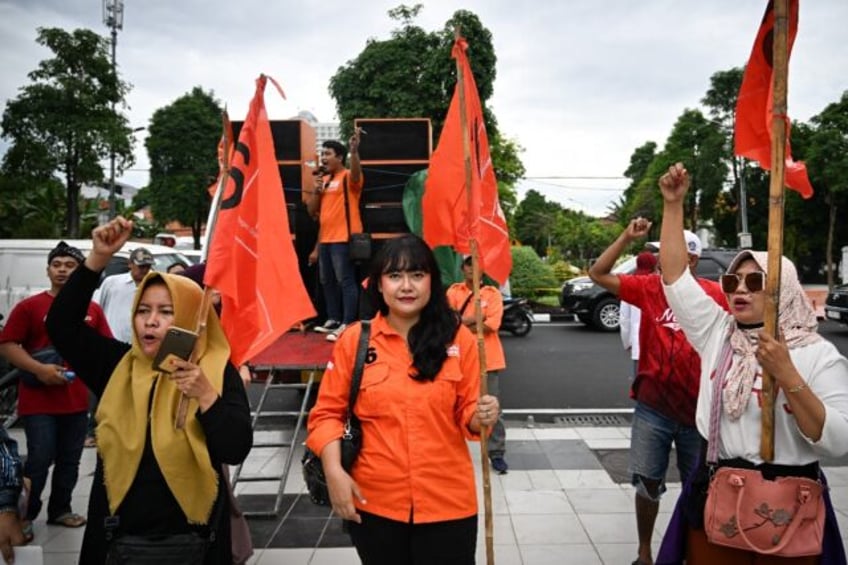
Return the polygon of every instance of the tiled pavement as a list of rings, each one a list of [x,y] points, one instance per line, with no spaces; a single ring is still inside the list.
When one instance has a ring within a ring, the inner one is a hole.
[[[530,429],[517,422],[508,422],[507,459],[511,467],[507,475],[492,474],[495,562],[500,565],[595,564],[629,564],[635,557],[636,528],[633,507],[633,490],[625,480],[629,431],[628,427],[536,426]],[[282,511],[277,519],[250,519],[256,552],[251,564],[320,565],[343,565],[360,563],[337,519],[331,518],[328,509],[314,506],[304,494],[298,453],[288,480]],[[46,565],[76,564],[83,531],[46,525],[43,517],[35,523],[35,543],[43,546]],[[840,461],[825,467],[840,521],[848,520],[848,462]],[[236,490],[244,507],[263,507],[272,504],[276,486],[269,483],[242,483]],[[93,473],[94,451],[88,448],[84,453],[80,479],[74,499],[74,509],[84,514]],[[280,466],[283,456],[279,449],[253,449],[247,465],[249,472],[268,472]],[[671,483],[660,507],[654,544],[657,548],[679,491],[679,484]],[[482,513],[478,541],[478,563],[486,563]],[[478,489],[482,494],[479,450],[475,444],[468,444],[476,461]],[[257,432],[257,442],[278,436],[281,432]],[[13,430],[13,434],[25,451],[22,430]]]

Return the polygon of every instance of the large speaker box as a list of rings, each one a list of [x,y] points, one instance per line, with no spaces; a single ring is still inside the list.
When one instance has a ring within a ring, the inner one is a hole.
[[[432,133],[430,120],[426,118],[410,118],[406,119],[355,119],[355,126],[365,130],[361,137],[359,151],[361,161],[418,161],[426,163],[429,159],[432,151]]]
[[[313,159],[316,151],[315,144],[315,135],[314,128],[303,120],[271,120],[270,125],[272,136],[274,141],[276,160],[281,161],[295,161],[299,162],[309,159]],[[237,140],[244,121],[233,121],[232,126],[234,139]]]
[[[363,164],[364,185],[360,203],[364,204],[402,201],[404,187],[413,173],[427,168],[427,163],[403,164]]]

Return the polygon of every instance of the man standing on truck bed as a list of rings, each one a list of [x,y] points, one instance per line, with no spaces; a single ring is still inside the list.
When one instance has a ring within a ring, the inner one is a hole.
[[[318,255],[319,278],[322,286],[327,314],[327,321],[314,329],[318,332],[327,333],[327,341],[335,341],[346,326],[357,319],[358,293],[354,264],[350,257],[349,244],[350,234],[363,232],[359,204],[364,182],[358,151],[361,131],[357,127],[349,140],[350,154],[350,169],[345,169],[346,148],[339,141],[325,141],[322,146],[321,164],[316,173],[314,189],[307,197],[307,210],[310,216],[319,218]]]

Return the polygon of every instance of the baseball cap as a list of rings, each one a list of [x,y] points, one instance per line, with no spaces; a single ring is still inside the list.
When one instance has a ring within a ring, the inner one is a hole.
[[[133,250],[130,254],[129,260],[134,264],[140,266],[151,266],[155,264],[154,258],[150,251],[142,246]]]
[[[701,256],[702,248],[702,243],[696,234],[688,230],[684,230],[684,237],[689,254],[692,255]],[[660,242],[658,241],[646,243],[646,247],[651,247],[660,250]]]
[[[656,256],[651,251],[644,251],[639,254],[636,259],[636,263],[637,267],[635,273],[640,275],[653,273],[656,268],[657,262]]]
[[[69,245],[64,241],[60,241],[55,248],[50,251],[48,255],[48,264],[50,264],[55,257],[70,257],[76,260],[80,265],[85,261],[85,257],[80,249]]]

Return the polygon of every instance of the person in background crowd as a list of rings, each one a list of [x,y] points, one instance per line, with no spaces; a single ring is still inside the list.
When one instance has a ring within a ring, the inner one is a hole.
[[[639,275],[613,274],[611,270],[617,259],[633,242],[647,235],[652,223],[641,217],[633,220],[614,242],[605,250],[588,272],[593,281],[641,310],[639,341],[641,345],[637,375],[631,387],[631,397],[636,400],[632,423],[629,471],[635,491],[635,505],[638,541],[638,556],[632,565],[650,565],[654,562],[651,543],[661,495],[666,491],[665,480],[672,444],[676,448],[677,466],[682,480],[686,480],[697,461],[702,442],[701,437],[694,425],[695,408],[698,392],[700,359],[680,329],[662,292],[662,282],[659,274]],[[701,242],[693,232],[686,232],[689,270],[695,271],[701,252]],[[714,282],[699,278],[698,283],[719,304],[726,308],[726,301],[719,286]]]
[[[140,283],[130,310],[133,331],[130,343],[96,334],[83,323],[83,309],[97,285],[100,272],[131,235],[133,223],[120,217],[92,231],[92,250],[56,298],[45,322],[56,349],[78,368],[81,377],[101,400],[97,412],[98,456],[89,504],[89,524],[83,539],[79,563],[103,563],[121,549],[124,536],[142,536],[151,545],[167,541],[171,550],[187,549],[203,555],[203,564],[231,565],[232,557],[227,489],[221,487],[222,465],[238,465],[247,457],[253,442],[248,400],[237,370],[229,362],[230,349],[214,310],[208,310],[205,330],[198,336],[192,362],[171,356],[168,368],[154,368],[154,359],[170,327],[193,329],[204,291],[187,277],[151,272]],[[188,398],[188,412],[183,430],[174,428],[180,396]]]
[[[315,331],[327,334],[328,341],[335,341],[347,325],[357,319],[358,293],[354,264],[350,257],[348,242],[352,233],[361,233],[363,229],[360,214],[359,204],[364,182],[358,151],[360,140],[360,131],[357,127],[349,140],[350,156],[350,169],[345,168],[347,149],[337,141],[325,141],[322,146],[321,165],[316,176],[314,189],[307,197],[307,211],[313,217],[317,217],[319,222],[318,251],[318,268],[328,317],[325,323],[316,327]]]
[[[187,270],[188,266],[187,264],[181,261],[176,261],[166,268],[166,272],[169,274],[183,274]]]
[[[498,333],[503,313],[503,300],[499,289],[493,286],[480,285],[480,302],[482,311],[488,394],[499,397],[499,372],[506,368],[504,351]],[[449,306],[460,314],[461,323],[467,327],[476,335],[476,314],[473,302],[473,278],[472,259],[470,255],[463,259],[462,268],[464,282],[452,284],[448,289],[447,296]],[[503,420],[500,416],[492,427],[488,442],[488,455],[494,470],[500,474],[507,474],[508,465],[505,459],[506,434]]]
[[[449,307],[432,251],[421,238],[410,234],[387,240],[373,261],[368,290],[378,311],[371,323],[368,355],[354,412],[361,422],[363,439],[361,451],[350,473],[342,469],[340,445],[361,325],[357,323],[341,335],[335,347],[309,419],[307,446],[321,457],[333,509],[347,524],[359,557],[364,565],[473,565],[477,534],[477,506],[474,471],[466,440],[479,438],[482,425],[491,426],[498,420],[499,404],[493,395],[479,396],[480,369],[475,338]]]
[[[620,336],[624,349],[629,351],[633,364],[633,373],[631,378],[635,378],[638,373],[638,362],[640,354],[639,332],[641,315],[640,309],[621,299],[620,306]],[[644,251],[637,256],[635,275],[645,275],[655,273],[657,266],[657,258],[651,251]]]
[[[33,539],[32,521],[39,515],[42,505],[41,495],[45,487],[51,465],[53,469],[47,513],[47,523],[73,528],[83,526],[87,521],[71,509],[72,494],[78,479],[80,459],[87,428],[88,390],[83,382],[75,377],[67,358],[57,353],[45,327],[45,318],[55,298],[85,258],[80,250],[61,241],[48,255],[47,274],[51,285],[50,289],[25,299],[15,306],[0,336],[0,353],[12,364],[26,373],[19,382],[18,413],[22,416],[27,440],[27,455],[24,473],[32,482],[23,528],[26,539]],[[111,338],[111,334],[102,309],[90,300],[81,305],[80,320],[91,333]]]
[[[773,479],[779,476],[804,476],[816,480],[825,479],[818,464],[821,457],[838,458],[848,453],[848,360],[817,332],[817,318],[799,281],[794,263],[781,257],[778,317],[779,339],[763,331],[766,304],[765,283],[768,261],[768,253],[745,250],[736,255],[720,283],[730,305],[729,314],[709,298],[686,267],[686,243],[683,236],[683,203],[689,188],[689,175],[680,162],[668,169],[659,182],[664,204],[660,251],[665,294],[680,326],[702,358],[696,420],[701,435],[709,437],[714,379],[722,379],[718,465],[760,470],[764,478]],[[845,553],[830,498],[825,487],[826,520],[822,555],[793,558],[781,558],[710,544],[701,524],[686,523],[682,510],[697,499],[680,500],[658,559],[665,563],[709,564],[776,563],[787,565],[845,563]],[[772,376],[778,389],[774,413],[774,461],[765,464],[760,457],[762,371]],[[705,490],[711,474],[705,460],[685,494]],[[733,350],[728,364],[718,363],[726,344]],[[703,499],[687,515],[704,516]]]
[[[14,559],[13,546],[25,545],[29,541],[24,537],[18,503],[23,486],[22,465],[18,452],[16,441],[10,437],[6,429],[0,425],[0,553],[6,563],[12,563]]]

